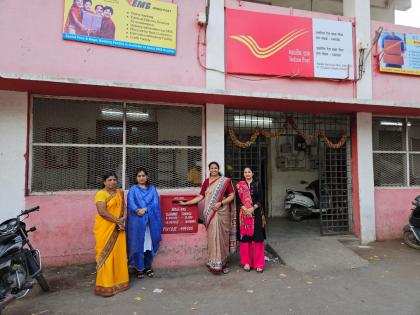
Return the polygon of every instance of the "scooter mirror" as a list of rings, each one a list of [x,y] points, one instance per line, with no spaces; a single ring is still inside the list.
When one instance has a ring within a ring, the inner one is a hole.
[[[302,184],[307,184],[309,183],[304,180],[301,180],[300,183],[300,184],[304,185]]]

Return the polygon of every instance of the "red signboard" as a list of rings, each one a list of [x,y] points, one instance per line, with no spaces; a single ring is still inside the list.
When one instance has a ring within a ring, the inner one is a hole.
[[[240,10],[226,9],[226,44],[227,72],[239,74],[254,74],[314,77],[312,19],[301,17],[261,13]]]
[[[187,206],[183,206],[179,205],[179,201],[182,200],[184,201],[189,200],[195,197],[195,195],[163,195],[160,197],[161,203],[162,214],[163,230],[162,234],[190,233],[196,233],[198,230],[198,209],[197,205]]]
[[[281,77],[305,77],[328,78],[347,80],[352,80],[354,76],[353,26],[351,21],[342,21],[284,15],[269,14],[256,12],[226,9],[226,60],[228,73],[258,75],[267,75]]]

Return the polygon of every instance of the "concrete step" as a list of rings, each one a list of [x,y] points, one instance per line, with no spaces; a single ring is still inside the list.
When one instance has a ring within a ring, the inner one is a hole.
[[[305,272],[333,272],[358,268],[367,266],[369,264],[367,260],[363,259],[336,239],[331,237],[298,237],[294,238],[273,238],[268,240],[269,247],[273,249],[283,263],[298,271]]]

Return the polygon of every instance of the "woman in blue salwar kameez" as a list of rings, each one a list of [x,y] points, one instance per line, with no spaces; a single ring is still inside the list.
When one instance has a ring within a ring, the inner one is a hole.
[[[128,211],[127,226],[127,238],[128,260],[129,266],[136,269],[138,278],[143,278],[145,274],[150,277],[154,277],[154,272],[152,268],[153,257],[157,254],[161,240],[162,224],[159,196],[155,186],[149,185],[147,172],[143,167],[136,172],[136,178],[137,184],[132,186],[128,191],[127,204]]]

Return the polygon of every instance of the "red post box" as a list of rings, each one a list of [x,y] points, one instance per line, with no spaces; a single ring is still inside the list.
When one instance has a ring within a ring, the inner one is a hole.
[[[163,230],[163,234],[191,233],[197,233],[198,229],[198,209],[197,205],[183,206],[179,205],[179,201],[185,201],[193,199],[196,195],[161,195],[160,197],[162,214]]]

